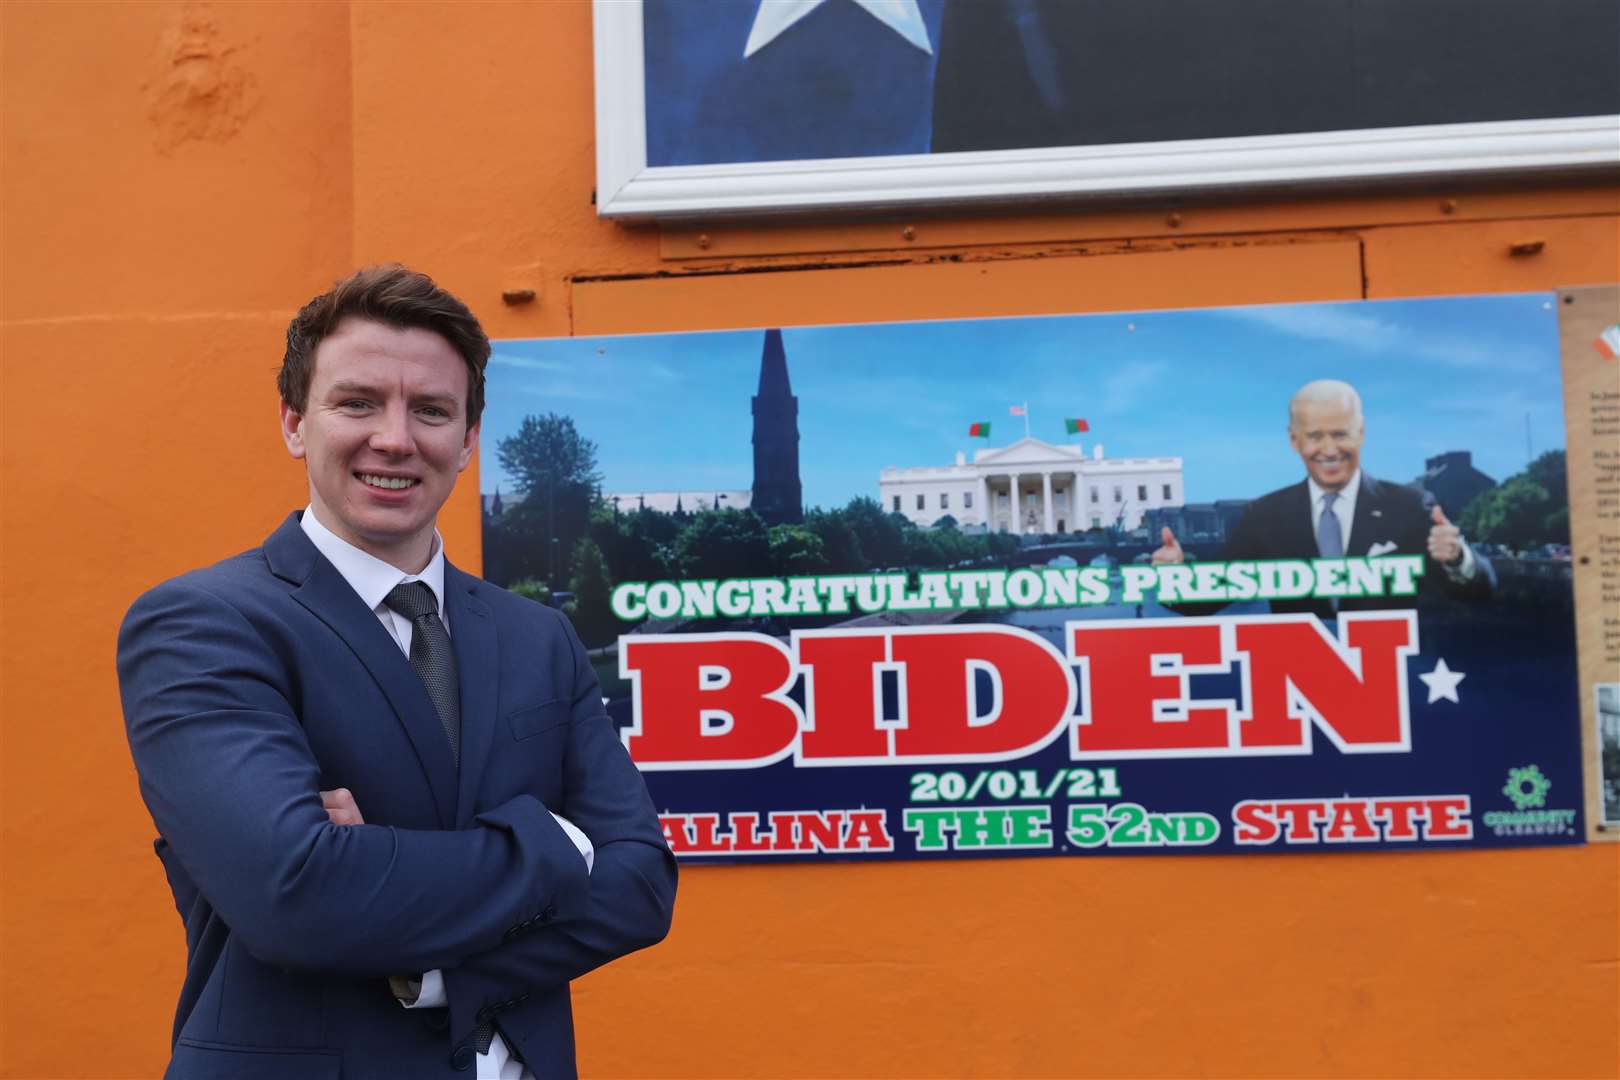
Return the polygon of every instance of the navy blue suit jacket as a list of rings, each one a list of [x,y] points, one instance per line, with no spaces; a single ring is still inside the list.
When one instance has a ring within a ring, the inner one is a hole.
[[[1424,573],[1420,581],[1420,594],[1442,595],[1463,601],[1487,599],[1495,588],[1495,572],[1486,558],[1475,550],[1476,572],[1468,583],[1453,582],[1440,564],[1427,555],[1427,540],[1432,521],[1424,495],[1415,489],[1373,478],[1363,471],[1345,555],[1365,558],[1375,546],[1386,554],[1424,555]],[[1318,555],[1308,483],[1302,481],[1258,498],[1243,511],[1225,546],[1223,558],[1228,561],[1275,559],[1315,559]],[[1333,616],[1333,605],[1321,599],[1271,600],[1273,612],[1312,612],[1325,619]],[[1342,601],[1338,610],[1363,610],[1414,606],[1414,598],[1349,598]]]
[[[559,613],[446,566],[445,603],[462,690],[460,775],[434,707],[408,660],[380,622],[306,537],[293,514],[260,548],[159,585],[135,602],[118,637],[118,668],[128,735],[144,798],[160,834],[156,845],[187,932],[188,965],[175,1020],[170,1078],[380,1079],[466,1075],[473,1063],[469,1033],[488,1016],[540,1079],[575,1072],[568,981],[666,934],[677,875],[646,790],[602,708],[599,686],[576,634]],[[443,968],[450,1008],[405,1011],[391,996],[384,978]],[[341,786],[352,790],[367,825],[330,825],[317,792]],[[548,810],[574,821],[596,846],[593,874]]]

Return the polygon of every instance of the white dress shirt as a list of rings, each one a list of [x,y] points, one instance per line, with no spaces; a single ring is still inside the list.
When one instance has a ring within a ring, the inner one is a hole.
[[[427,585],[434,595],[441,621],[451,631],[444,603],[444,563],[442,538],[435,529],[431,559],[419,574],[409,574],[344,541],[323,525],[310,507],[305,509],[301,519],[303,532],[379,619],[403,652],[409,657],[413,628],[410,619],[386,606],[385,598],[398,584],[420,581]],[[477,1055],[476,1080],[535,1080],[534,1075],[510,1051],[497,1031],[486,1054]],[[400,1000],[405,1008],[445,1007],[448,1003],[441,970],[424,972],[414,1000]],[[588,873],[594,867],[594,848],[587,836],[566,818],[551,814],[585,858]]]

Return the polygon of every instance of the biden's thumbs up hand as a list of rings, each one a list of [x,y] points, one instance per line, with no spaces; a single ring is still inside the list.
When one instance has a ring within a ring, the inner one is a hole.
[[[1161,531],[1161,546],[1153,552],[1151,559],[1152,565],[1180,564],[1185,561],[1185,554],[1171,529],[1166,525]]]
[[[1460,530],[1451,523],[1440,506],[1436,503],[1431,510],[1431,526],[1427,540],[1427,549],[1430,556],[1442,565],[1456,565],[1463,560],[1463,545]]]

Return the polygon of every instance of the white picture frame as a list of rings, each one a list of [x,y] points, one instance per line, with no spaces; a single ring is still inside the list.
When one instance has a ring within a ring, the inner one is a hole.
[[[1048,200],[1112,199],[1274,188],[1307,188],[1341,184],[1591,173],[1620,169],[1620,115],[1520,120],[1091,146],[657,167],[648,167],[642,0],[593,0],[597,147],[597,213],[604,218],[630,221],[877,211],[971,204],[1028,204]]]

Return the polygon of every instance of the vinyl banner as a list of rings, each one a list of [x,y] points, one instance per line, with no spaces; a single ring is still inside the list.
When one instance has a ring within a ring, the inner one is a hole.
[[[625,746],[645,775],[670,845],[683,860],[720,862],[1110,853],[1421,849],[1580,843],[1584,832],[1569,514],[1557,322],[1552,294],[1483,297],[497,343],[489,371],[482,482],[486,577],[565,613],[579,632]]]

